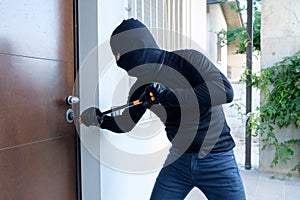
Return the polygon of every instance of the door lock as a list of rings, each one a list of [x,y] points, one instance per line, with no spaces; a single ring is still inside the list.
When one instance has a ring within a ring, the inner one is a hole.
[[[66,121],[69,123],[73,123],[74,119],[74,111],[72,109],[68,109],[66,112]]]
[[[78,97],[74,96],[67,96],[66,99],[66,104],[69,105],[73,105],[79,103],[80,99]]]

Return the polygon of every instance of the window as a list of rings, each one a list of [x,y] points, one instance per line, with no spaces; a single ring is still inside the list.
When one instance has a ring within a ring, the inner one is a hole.
[[[182,0],[128,0],[128,18],[134,18],[138,19],[143,22],[146,26],[150,28],[160,47],[165,49],[172,50],[183,48],[188,48],[191,42],[189,38],[190,38],[191,27],[189,22],[191,18],[191,5],[190,1]]]

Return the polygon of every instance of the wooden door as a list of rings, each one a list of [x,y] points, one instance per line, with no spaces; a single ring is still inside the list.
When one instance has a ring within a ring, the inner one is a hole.
[[[74,78],[74,52],[73,19],[73,0],[0,0],[0,126],[0,199],[13,200],[54,200],[61,200],[76,199],[76,160],[75,129],[73,124],[68,124],[65,119],[65,112],[69,108],[65,103],[65,96],[72,94]]]

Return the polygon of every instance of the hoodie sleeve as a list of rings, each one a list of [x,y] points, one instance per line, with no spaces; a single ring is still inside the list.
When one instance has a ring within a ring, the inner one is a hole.
[[[121,115],[115,116],[114,117],[110,116],[104,116],[103,121],[102,125],[101,123],[101,128],[109,130],[116,133],[123,133],[131,131],[141,118],[147,109],[145,107],[141,105],[137,105],[129,108],[124,109]],[[135,91],[134,91],[132,95],[129,95],[128,102],[128,103],[133,101],[139,99],[140,96],[145,89],[144,87],[140,88],[139,88]]]
[[[164,95],[164,101],[170,106],[192,107],[193,106],[199,105],[199,107],[210,107],[219,105],[229,103],[233,100],[234,94],[233,89],[229,81],[219,70],[213,63],[202,54],[194,51],[187,55],[184,59],[189,61],[181,66],[180,66],[191,86],[187,88],[173,88],[167,91]]]
[[[234,94],[233,89],[230,83],[226,77],[221,73],[220,73],[219,77],[215,77],[215,79],[207,81],[207,82],[199,84],[192,88],[182,89],[173,89],[172,94],[170,90],[168,95],[166,93],[167,98],[170,99],[169,105],[175,104],[173,106],[177,104],[181,106],[187,107],[199,104],[200,107],[210,107],[228,103],[232,102]],[[178,100],[171,100],[175,98]],[[174,98],[168,98],[172,96]]]

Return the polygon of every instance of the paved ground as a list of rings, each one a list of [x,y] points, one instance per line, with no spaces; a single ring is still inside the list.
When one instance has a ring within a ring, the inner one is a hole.
[[[251,159],[252,166],[252,170],[245,170],[243,166],[245,162],[244,154],[244,145],[243,141],[237,141],[237,146],[235,149],[235,153],[237,162],[240,168],[247,196],[247,200],[300,200],[300,178],[295,177],[289,178],[278,175],[272,178],[275,174],[266,173],[262,173],[258,171],[258,147],[257,143],[253,142],[252,147],[252,161]],[[205,200],[207,199],[200,190],[194,188],[190,193],[185,200]]]
[[[275,174],[261,173],[256,170],[241,170],[242,175],[245,187],[248,200],[300,200],[300,178],[284,178],[282,181],[279,174],[276,179],[270,178]]]
[[[274,179],[270,178],[275,174],[261,173],[256,170],[257,169],[251,170],[247,170],[241,169],[241,174],[243,179],[246,192],[247,200],[300,200],[300,178],[291,178],[283,180],[278,179]],[[208,199],[197,189],[193,189],[185,200],[204,200]]]

